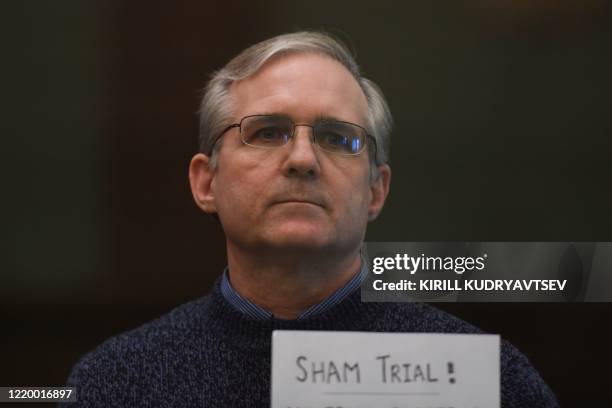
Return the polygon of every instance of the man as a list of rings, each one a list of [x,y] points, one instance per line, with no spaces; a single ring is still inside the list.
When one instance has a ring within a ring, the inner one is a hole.
[[[389,191],[391,173],[388,162],[391,115],[381,92],[374,84],[361,76],[355,62],[342,44],[322,33],[300,32],[276,37],[248,48],[216,73],[207,87],[201,105],[201,153],[194,155],[188,173],[195,202],[204,212],[218,217],[226,236],[228,266],[210,294],[137,329],[107,341],[79,362],[69,378],[69,384],[79,387],[78,398],[83,405],[114,406],[177,406],[266,407],[270,401],[270,333],[275,329],[424,332],[479,332],[476,328],[424,304],[361,303],[358,287],[367,267],[359,255],[367,224],[379,215]],[[556,407],[553,395],[526,358],[510,345],[503,342],[501,359],[503,407]]]

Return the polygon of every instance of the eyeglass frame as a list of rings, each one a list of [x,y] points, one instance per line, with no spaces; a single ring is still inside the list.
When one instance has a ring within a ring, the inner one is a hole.
[[[210,156],[214,150],[215,145],[224,134],[233,128],[240,127],[240,133],[242,136],[242,122],[246,119],[253,117],[277,116],[286,118],[291,122],[293,126],[290,138],[287,142],[281,145],[272,147],[257,146],[246,143],[241,136],[240,138],[241,142],[245,145],[250,147],[273,150],[286,145],[294,138],[296,126],[306,126],[313,129],[313,144],[319,146],[322,150],[330,152],[330,153],[345,156],[357,156],[367,149],[367,145],[360,151],[355,154],[334,152],[321,147],[317,142],[314,132],[314,125],[308,124],[295,123],[287,115],[267,114],[254,114],[242,117],[239,122],[228,125],[213,141],[210,148]],[[374,147],[374,154],[372,159],[374,163],[377,163],[377,143],[376,138],[368,133],[367,129],[357,124],[351,122],[338,120],[332,119],[334,120],[326,120],[327,122],[334,123],[341,123],[355,126],[363,130],[367,140],[368,138],[372,140]]]

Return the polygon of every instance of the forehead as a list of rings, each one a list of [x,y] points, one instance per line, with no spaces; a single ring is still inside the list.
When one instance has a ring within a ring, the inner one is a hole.
[[[248,115],[268,113],[281,113],[289,116],[296,121],[310,122],[321,116],[357,123],[365,127],[367,114],[367,101],[360,86],[350,72],[340,63],[326,56],[314,54],[292,54],[274,58],[253,75],[245,79],[235,82],[230,89],[236,120]]]

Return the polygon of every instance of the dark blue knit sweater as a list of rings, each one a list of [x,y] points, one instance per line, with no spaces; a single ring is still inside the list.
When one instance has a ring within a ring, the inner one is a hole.
[[[235,310],[221,295],[218,281],[211,294],[177,308],[158,319],[107,341],[81,359],[74,368],[68,380],[68,385],[77,387],[78,403],[70,406],[105,407],[270,407],[271,331],[277,329],[401,332],[432,332],[477,333],[478,329],[429,305],[421,303],[361,303],[359,290],[355,291],[339,304],[319,315],[302,320],[274,320],[257,321]],[[503,341],[501,349],[502,408],[558,407],[551,391],[525,357],[508,342]]]

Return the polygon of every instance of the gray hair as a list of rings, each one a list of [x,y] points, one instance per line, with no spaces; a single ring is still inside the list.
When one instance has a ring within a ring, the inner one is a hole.
[[[221,69],[213,74],[204,91],[199,110],[199,145],[200,151],[211,156],[211,165],[214,169],[217,165],[217,152],[220,142],[213,146],[215,140],[230,124],[232,107],[230,95],[230,88],[233,82],[244,79],[256,73],[260,68],[274,57],[299,53],[311,53],[327,56],[341,63],[353,76],[360,86],[366,98],[368,106],[367,130],[376,139],[376,154],[371,161],[377,165],[388,163],[390,148],[390,134],[392,126],[392,118],[390,110],[382,92],[375,83],[361,76],[359,67],[347,47],[338,40],[327,34],[316,32],[303,31],[277,36],[253,45],[242,52]],[[377,166],[373,166],[372,176],[377,175]]]

